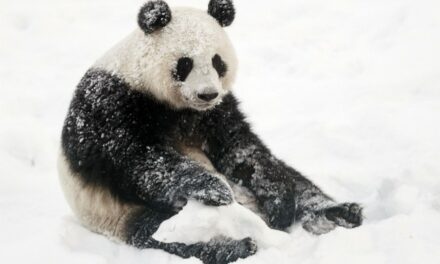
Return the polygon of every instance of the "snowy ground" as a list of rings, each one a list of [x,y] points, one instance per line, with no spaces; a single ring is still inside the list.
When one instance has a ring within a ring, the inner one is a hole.
[[[321,237],[311,236],[300,228],[294,229],[287,244],[262,250],[255,256],[238,263],[424,263],[440,263],[440,15],[440,2],[436,0],[333,0],[237,1],[238,15],[234,25],[228,29],[236,46],[241,65],[235,89],[256,130],[277,155],[307,175],[339,201],[360,201],[365,207],[366,220],[361,228],[350,230],[339,229]],[[133,29],[137,11],[142,2],[138,0],[21,0],[0,0],[0,263],[200,263],[194,259],[185,260],[154,250],[141,251],[112,242],[79,226],[66,204],[58,185],[55,163],[61,127],[73,89],[86,69],[107,49]],[[170,5],[180,4],[206,8],[208,0],[169,0]]]

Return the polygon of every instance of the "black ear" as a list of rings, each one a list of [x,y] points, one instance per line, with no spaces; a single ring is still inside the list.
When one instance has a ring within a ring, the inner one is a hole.
[[[235,17],[235,9],[232,0],[210,0],[208,8],[208,13],[212,16],[219,22],[222,27],[225,27],[231,25]]]
[[[150,1],[143,5],[139,12],[138,17],[138,24],[143,31],[147,34],[149,34],[157,30],[166,26],[170,22],[171,18],[171,12],[169,7],[167,3],[163,1],[159,0],[153,0],[155,1]]]

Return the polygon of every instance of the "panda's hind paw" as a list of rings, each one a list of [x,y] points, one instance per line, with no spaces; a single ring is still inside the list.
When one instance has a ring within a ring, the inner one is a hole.
[[[256,242],[252,239],[248,237],[240,241],[243,245],[243,253],[241,254],[241,258],[245,258],[249,256],[254,255],[257,251],[258,248]]]
[[[237,261],[239,258],[243,259],[253,255],[257,252],[257,246],[256,242],[252,239],[248,237],[240,240],[235,240],[228,238],[218,238],[213,240],[208,243],[204,249],[200,257],[204,264],[225,264]]]

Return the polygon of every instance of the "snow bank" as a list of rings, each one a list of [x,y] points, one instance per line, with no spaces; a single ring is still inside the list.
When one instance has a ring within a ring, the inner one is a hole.
[[[440,2],[435,0],[397,0],[381,1],[315,0],[237,1],[237,19],[229,30],[241,64],[235,89],[255,129],[277,155],[307,175],[338,201],[358,201],[364,205],[366,218],[363,227],[351,230],[339,229],[319,237],[310,235],[300,228],[294,228],[283,246],[262,248],[255,256],[237,263],[300,263],[304,264],[337,263],[422,263],[427,264],[440,262],[440,75],[440,15]],[[0,0],[0,263],[7,263],[201,263],[195,259],[184,260],[156,250],[139,250],[110,241],[79,226],[69,210],[58,185],[56,171],[56,156],[61,128],[74,87],[89,66],[108,49],[136,26],[136,14],[143,1],[139,0],[89,1],[57,0]],[[170,2],[170,6],[178,4],[207,8],[208,1],[190,0]],[[214,221],[224,231],[235,233],[236,226]],[[279,237],[262,226],[260,238]],[[229,215],[215,210],[212,214],[222,218]],[[238,235],[247,235],[244,229]]]

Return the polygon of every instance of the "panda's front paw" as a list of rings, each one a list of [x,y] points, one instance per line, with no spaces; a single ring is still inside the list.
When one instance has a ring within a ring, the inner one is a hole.
[[[311,211],[305,214],[303,218],[303,223],[302,225],[305,230],[314,234],[319,235],[327,233],[339,226],[347,228],[353,228],[357,227],[361,225],[363,219],[361,206],[355,203],[341,203],[326,207],[316,211]]]
[[[219,206],[231,204],[233,200],[233,197],[231,192],[229,188],[225,188],[221,186],[220,186],[216,188],[212,188],[206,187],[205,189],[199,190],[193,192],[190,197],[203,202],[205,204],[211,206]]]
[[[329,220],[333,222],[337,225],[347,228],[352,228],[357,227],[361,225],[363,220],[362,211],[362,207],[355,203],[344,203],[325,209],[325,217]]]
[[[203,175],[207,178],[201,178],[201,180],[196,182],[192,182],[192,184],[185,187],[184,190],[187,199],[194,199],[202,202],[207,205],[214,206],[219,206],[231,204],[233,201],[233,194],[231,188],[225,182],[213,175]]]

